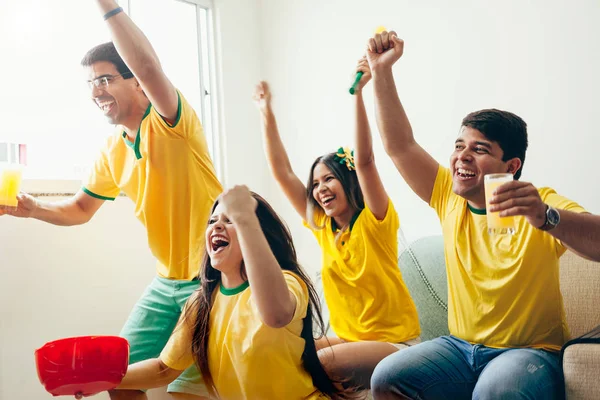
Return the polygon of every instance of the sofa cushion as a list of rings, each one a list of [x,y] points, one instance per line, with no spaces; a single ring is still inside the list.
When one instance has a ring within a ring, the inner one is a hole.
[[[600,370],[600,344],[586,343],[577,343],[569,346],[565,349],[563,357],[563,369],[565,381],[566,396],[568,400],[579,400],[596,399],[600,398],[600,381],[598,378]]]
[[[569,250],[560,258],[560,282],[567,322],[571,333],[571,337],[578,337],[588,332],[596,326],[600,324],[600,312],[598,306],[600,303],[600,291],[597,290],[600,286],[600,263],[590,261],[582,258]]]
[[[443,237],[441,235],[421,238],[410,244],[399,256],[399,266],[406,284],[414,301],[419,314],[419,319],[421,327],[421,340],[428,340],[449,334],[447,316],[448,309],[447,302],[447,283],[443,241]]]

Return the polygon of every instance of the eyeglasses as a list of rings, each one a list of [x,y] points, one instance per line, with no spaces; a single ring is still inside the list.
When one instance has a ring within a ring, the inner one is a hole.
[[[92,80],[87,81],[89,89],[93,89],[95,87],[100,89],[104,89],[108,87],[110,82],[112,82],[115,78],[120,77],[124,77],[122,78],[127,79],[125,78],[132,75],[132,73],[130,72],[126,72],[121,74],[115,75],[105,75]]]

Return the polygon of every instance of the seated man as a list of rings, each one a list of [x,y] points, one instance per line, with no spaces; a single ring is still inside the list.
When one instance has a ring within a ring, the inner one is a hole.
[[[492,109],[474,112],[463,118],[461,131],[450,159],[450,169],[441,167],[414,139],[411,127],[397,94],[391,67],[402,55],[403,43],[394,32],[385,32],[370,39],[367,55],[373,76],[378,125],[386,151],[403,177],[414,191],[436,211],[442,225],[448,281],[448,320],[450,335],[419,344],[389,356],[378,365],[372,378],[371,385],[375,399],[411,398],[416,399],[505,399],[509,398],[556,399],[563,397],[564,386],[558,351],[569,337],[559,284],[559,257],[568,249],[593,260],[600,260],[600,216],[591,215],[576,203],[559,195],[550,188],[536,188],[530,183],[519,181],[528,145],[526,123],[519,117],[509,112]],[[486,212],[500,212],[500,216],[515,216],[515,235],[487,233]],[[484,176],[493,173],[511,173],[515,179],[497,188],[486,211]]]

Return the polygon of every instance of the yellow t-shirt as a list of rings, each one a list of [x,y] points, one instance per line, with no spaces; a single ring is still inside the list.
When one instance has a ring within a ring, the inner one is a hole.
[[[486,215],[481,215],[469,210],[465,199],[453,193],[451,171],[440,166],[433,191],[430,205],[436,210],[442,225],[448,281],[448,321],[450,333],[466,341],[497,348],[518,347],[532,347],[558,351],[569,337],[559,284],[559,258],[566,250],[565,246],[551,235],[530,225],[524,217],[516,217],[516,235],[488,235]],[[559,195],[551,188],[539,188],[541,199],[550,206],[575,212],[586,212],[581,206]]]
[[[305,345],[305,341],[301,336],[303,320],[306,316],[309,299],[308,290],[304,282],[291,272],[283,271],[289,289],[296,299],[296,308],[292,321],[284,328],[273,328],[263,323],[247,282],[238,288],[230,289],[221,288],[215,292],[209,323],[208,359],[210,372],[220,399],[240,400],[245,399],[327,399],[314,386],[310,375],[304,368],[301,360]],[[189,321],[183,320],[177,327],[160,355],[161,361],[170,368],[178,370],[185,370],[194,363],[191,347],[192,337]]]
[[[150,104],[143,118],[134,143],[130,142],[123,131],[110,137],[83,189],[88,195],[105,200],[113,200],[122,191],[135,202],[135,215],[146,228],[149,246],[157,261],[157,272],[159,276],[172,279],[189,280],[197,276],[204,245],[204,234],[211,207],[216,198],[223,190],[217,179],[201,124],[195,112],[179,91],[178,117],[171,127]]]
[[[350,229],[343,232],[336,243],[337,232],[332,225],[332,219],[322,214],[314,216],[316,225],[325,227],[319,230],[312,230],[322,250],[322,278],[324,294],[330,313],[331,326],[338,337],[348,341],[376,341],[398,343],[419,337],[420,331],[417,310],[405,284],[398,266],[398,239],[399,217],[390,199],[385,219],[379,221],[368,207],[364,208],[353,222]],[[309,227],[305,220],[304,225]]]

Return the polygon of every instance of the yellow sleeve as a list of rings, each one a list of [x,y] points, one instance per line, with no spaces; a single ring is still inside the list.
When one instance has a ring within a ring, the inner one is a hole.
[[[569,211],[579,213],[586,213],[589,212],[577,203],[571,200],[556,193],[557,192],[550,188],[541,188],[540,192],[543,202],[555,208]]]
[[[556,193],[556,191],[550,188],[540,188],[539,192],[543,202],[554,208],[579,213],[586,213],[589,212],[577,203],[571,200]],[[555,238],[557,245],[557,251],[560,257],[567,249],[565,245],[559,240]]]
[[[430,206],[435,210],[441,222],[443,222],[448,212],[448,205],[451,195],[453,194],[452,189],[453,182],[452,181],[452,175],[450,170],[440,165],[432,193],[430,202]]]
[[[323,211],[321,210],[315,210],[314,214],[313,215],[313,220],[314,224],[318,227],[323,227],[323,229],[326,225],[326,221],[327,217]],[[307,220],[303,220],[303,225],[307,228],[314,232],[316,231]]]
[[[293,296],[296,298],[296,308],[291,322],[302,319],[306,317],[309,300],[309,296],[308,289],[305,283],[299,277],[292,273],[288,271],[283,271],[284,277],[286,281],[288,287]]]
[[[378,220],[369,208],[366,205],[358,218],[362,220],[362,224],[364,229],[368,230],[370,237],[375,238],[383,248],[387,248],[393,258],[397,258],[398,246],[398,230],[400,226],[400,223],[398,214],[394,207],[393,202],[389,199],[386,214],[383,220]]]
[[[198,135],[204,137],[204,133],[202,125],[195,111],[184,97],[179,90],[177,90],[178,100],[178,107],[176,119],[173,121],[168,121],[160,115],[156,109],[152,107],[149,115],[150,123],[159,125],[163,128],[156,131],[157,134],[171,135],[180,138],[189,138],[195,135]]]
[[[326,230],[331,229],[330,225],[328,228],[327,219],[328,217],[322,212],[315,212],[314,217],[313,215],[314,221],[314,225],[318,228],[316,229],[312,226],[305,220],[303,220],[303,225],[307,228],[312,232],[320,247],[323,248],[324,244],[327,239],[327,234]]]
[[[360,218],[364,218],[364,222],[371,228],[374,228],[380,230],[384,230],[389,233],[396,233],[400,225],[399,217],[397,212],[391,200],[388,197],[388,207],[384,219],[380,220],[377,219],[372,212],[366,205],[361,214]]]
[[[170,368],[182,371],[194,364],[194,359],[192,351],[192,337],[193,333],[192,328],[196,320],[196,315],[191,314],[191,318],[186,319],[187,312],[188,308],[192,306],[193,302],[197,297],[195,292],[188,300],[183,310],[179,321],[170,338],[159,357],[162,362]]]
[[[93,197],[103,200],[113,200],[120,194],[120,189],[115,182],[110,170],[109,157],[110,149],[114,138],[110,138],[107,144],[96,161],[92,171],[82,189],[85,193]]]

